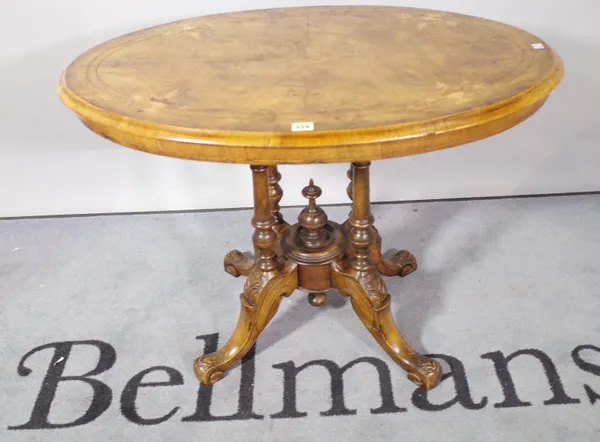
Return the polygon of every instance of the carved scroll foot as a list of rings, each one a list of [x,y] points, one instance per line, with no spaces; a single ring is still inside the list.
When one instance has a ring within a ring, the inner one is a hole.
[[[297,288],[297,267],[284,261],[280,268],[266,273],[256,269],[251,272],[246,282],[244,292],[240,297],[241,303],[241,310],[238,322],[232,336],[226,344],[216,352],[198,357],[194,363],[195,374],[202,384],[211,385],[223,378],[226,371],[234,365],[249,351],[256,341],[259,335],[265,328],[277,311],[283,296],[288,296]]]
[[[397,252],[387,259],[382,256],[379,250],[375,252],[372,251],[371,255],[376,267],[380,274],[391,277],[396,276],[404,277],[417,270],[417,261],[413,254],[405,250],[402,250]]]
[[[434,360],[419,354],[405,342],[399,332],[391,314],[390,303],[391,298],[387,291],[385,283],[377,272],[373,269],[362,272],[353,270],[346,271],[337,264],[333,264],[333,284],[344,296],[349,296],[354,310],[364,324],[383,349],[390,355],[392,359],[408,372],[407,378],[425,389],[433,389],[440,381],[442,372],[439,364]]]
[[[409,252],[405,250],[398,251],[388,259],[384,258],[382,254],[382,241],[379,232],[372,226],[372,230],[374,237],[374,241],[370,248],[370,255],[379,273],[385,276],[399,276],[404,277],[417,270],[417,262],[415,257]]]
[[[371,231],[373,235],[373,242],[369,249],[369,254],[372,261],[381,275],[389,277],[397,276],[404,277],[417,270],[418,267],[416,258],[411,252],[404,250],[398,251],[385,259],[382,250],[382,240],[380,235],[376,228],[371,225]],[[348,234],[351,228],[348,219],[342,226],[342,230]],[[349,255],[352,255],[352,251],[349,249]]]
[[[224,267],[225,271],[235,277],[239,277],[241,275],[248,276],[250,272],[254,266],[255,262],[255,257],[249,252],[245,252],[243,253],[237,250],[232,250],[225,256],[224,261]]]

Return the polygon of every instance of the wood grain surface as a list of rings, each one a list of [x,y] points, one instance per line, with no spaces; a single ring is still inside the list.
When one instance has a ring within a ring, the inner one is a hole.
[[[199,160],[270,165],[274,164],[366,161],[421,153],[474,141],[508,129],[536,112],[564,75],[560,57],[541,39],[517,28],[496,22],[452,13],[400,7],[353,6],[349,7],[301,7],[240,12],[194,18],[146,29],[111,40],[84,53],[67,68],[59,83],[59,96],[92,130],[122,145],[162,155]],[[296,132],[291,130],[293,122],[314,122],[314,131]]]

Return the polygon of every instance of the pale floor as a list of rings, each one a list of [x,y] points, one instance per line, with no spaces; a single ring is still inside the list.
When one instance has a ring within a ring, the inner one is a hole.
[[[319,310],[309,305],[301,291],[286,300],[257,345],[254,375],[249,364],[242,386],[242,410],[253,395],[253,411],[263,419],[233,419],[208,422],[197,414],[198,387],[190,363],[205,347],[195,336],[218,333],[222,344],[236,324],[242,281],[222,272],[222,258],[231,248],[250,248],[250,211],[32,219],[0,221],[0,441],[42,440],[46,441],[279,440],[422,440],[467,441],[563,440],[599,441],[600,422],[595,394],[600,394],[600,195],[562,197],[375,205],[373,211],[386,248],[407,248],[419,258],[419,270],[405,279],[387,279],[395,318],[404,337],[419,351],[452,356],[463,364],[469,390],[463,382],[454,387],[461,367],[454,362],[453,375],[427,396],[420,394],[378,346],[356,317],[349,304],[332,292],[329,304]],[[370,412],[383,404],[376,370],[368,362],[358,363],[343,374],[343,391],[337,383],[332,394],[328,369],[317,365],[296,374],[296,395],[283,374],[310,361],[329,360],[341,366],[363,357],[379,358],[390,371],[390,386],[382,376],[384,395],[397,406],[380,414]],[[52,399],[52,376],[84,376],[99,364],[99,341],[105,343],[101,373],[89,375],[104,386],[92,412],[97,418],[80,426],[53,430],[6,429],[30,422],[37,396],[42,395],[29,426],[48,426],[44,413],[51,399],[49,423],[70,423],[85,415],[93,396],[91,386],[80,380],[61,380]],[[210,411],[216,417],[237,412],[241,369],[237,367],[213,389]],[[320,415],[341,401],[356,414],[331,416]],[[158,366],[142,380],[155,384],[131,390],[134,374]],[[497,372],[494,360],[521,350],[528,350]],[[329,218],[341,222],[349,207],[328,207]],[[166,418],[144,426],[131,422],[133,412],[145,419]],[[296,219],[299,209],[284,210],[287,220]],[[25,359],[19,375],[18,365],[25,354],[48,343]],[[289,417],[290,405],[307,416]],[[206,390],[202,390],[199,407],[208,406]],[[513,386],[520,401],[509,398]],[[546,371],[533,352],[545,360]]]

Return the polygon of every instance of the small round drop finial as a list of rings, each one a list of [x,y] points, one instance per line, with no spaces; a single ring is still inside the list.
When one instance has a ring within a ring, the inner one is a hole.
[[[325,293],[310,293],[308,296],[309,303],[313,306],[317,307],[321,307],[322,306],[326,303],[327,299],[327,294]]]

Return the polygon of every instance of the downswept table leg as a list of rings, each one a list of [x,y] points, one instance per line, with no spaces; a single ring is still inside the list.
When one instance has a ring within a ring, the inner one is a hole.
[[[372,217],[370,212],[369,189],[369,163],[353,163],[353,208],[349,223],[350,228],[349,237],[353,253],[350,259],[349,267],[343,262],[333,264],[332,284],[344,295],[350,297],[353,308],[363,323],[386,352],[407,372],[410,380],[427,389],[435,388],[441,378],[441,367],[435,360],[421,355],[408,345],[399,332],[391,314],[390,303],[391,298],[387,291],[386,285],[370,258],[370,249],[373,242]]]
[[[431,358],[420,355],[404,340],[399,332],[392,316],[390,307],[391,297],[387,292],[385,283],[374,269],[366,272],[347,271],[334,265],[333,284],[343,296],[349,296],[354,310],[362,322],[372,335],[393,360],[408,372],[408,379],[427,389],[431,389],[438,385],[441,378],[441,368],[437,362]]]
[[[248,352],[277,311],[283,296],[289,296],[297,287],[297,266],[287,264],[280,270],[265,272],[256,269],[251,273],[246,283],[244,293],[240,296],[241,308],[239,319],[233,334],[225,345],[214,353],[198,357],[194,363],[195,374],[202,384],[211,385],[224,377],[225,371],[232,367]]]
[[[281,201],[284,192],[279,184],[282,175],[278,172],[277,165],[267,166],[267,170],[269,193],[269,200],[271,211],[276,221],[273,227],[276,234],[280,236],[289,225],[283,218],[280,212],[279,202]],[[224,267],[225,271],[235,277],[243,276],[248,276],[255,263],[255,256],[250,252],[241,252],[238,250],[232,250],[225,255],[224,262]],[[280,256],[279,246],[277,242],[277,255]]]
[[[288,296],[297,288],[298,280],[297,266],[281,258],[277,259],[276,252],[278,236],[272,227],[277,223],[271,211],[268,195],[268,179],[266,166],[251,166],[253,174],[254,194],[254,216],[251,222],[255,229],[253,241],[257,254],[257,260],[250,273],[241,296],[241,312],[236,328],[228,342],[220,349],[213,353],[197,358],[194,363],[195,374],[204,385],[211,385],[224,377],[225,372],[243,357],[250,349],[278,309],[282,296]]]

